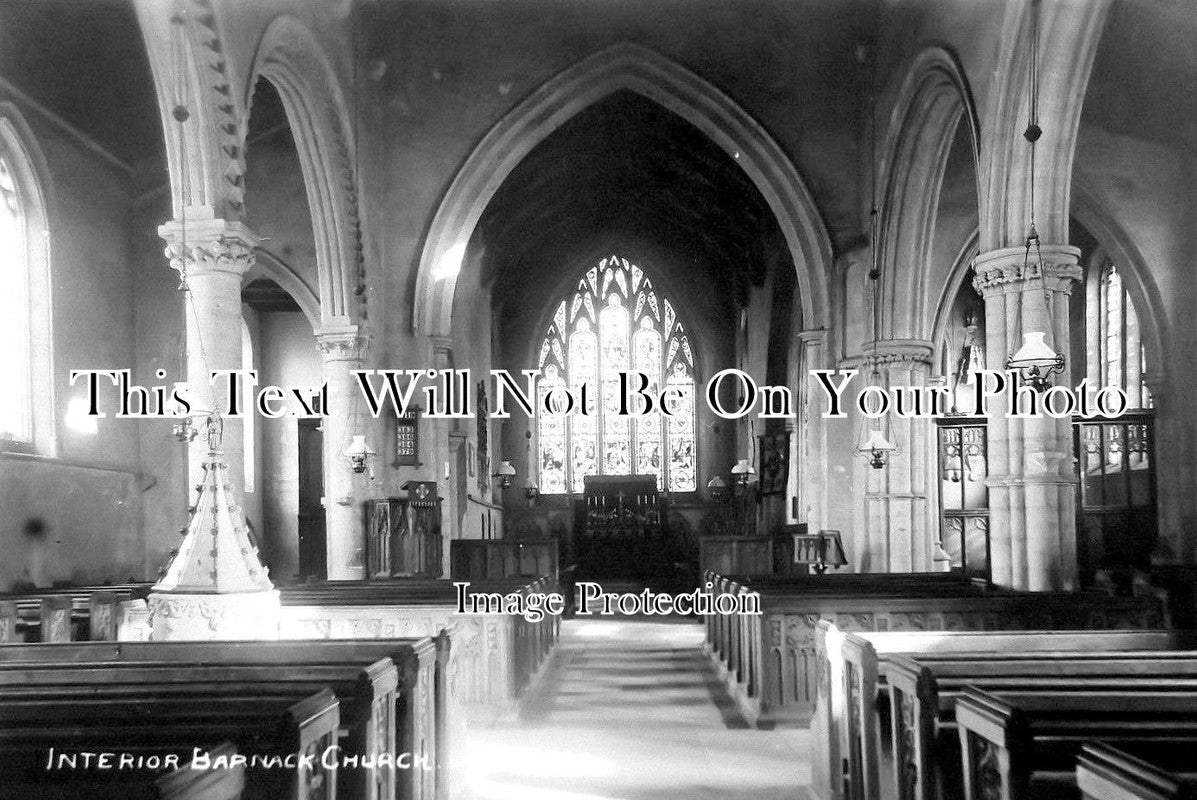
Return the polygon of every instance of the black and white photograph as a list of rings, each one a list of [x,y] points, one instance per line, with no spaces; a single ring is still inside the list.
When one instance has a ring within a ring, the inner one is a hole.
[[[1197,460],[1197,181],[1197,3],[1192,0],[0,0],[0,800],[1186,800],[1197,795]]]

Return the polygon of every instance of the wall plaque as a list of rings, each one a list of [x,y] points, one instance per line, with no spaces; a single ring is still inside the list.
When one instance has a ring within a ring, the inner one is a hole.
[[[393,466],[416,466],[420,465],[419,456],[419,423],[420,407],[413,407],[394,419],[395,429],[394,433],[395,455]]]

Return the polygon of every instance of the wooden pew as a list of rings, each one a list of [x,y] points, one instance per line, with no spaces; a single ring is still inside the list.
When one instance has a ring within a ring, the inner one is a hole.
[[[72,639],[100,639],[106,634],[111,634],[110,639],[115,637],[115,623],[110,624],[104,606],[143,596],[149,591],[150,584],[126,583],[122,584],[85,586],[64,586],[0,594],[0,643],[23,640],[25,636],[40,641],[43,612],[43,600],[53,598],[54,607],[60,608],[64,597],[70,602],[72,626],[78,635],[72,635]],[[12,638],[7,638],[4,621],[15,611],[18,627],[12,631]],[[92,616],[98,611],[99,615],[93,625]],[[56,640],[63,641],[62,634],[58,631]]]
[[[1077,784],[1083,800],[1192,800],[1197,797],[1197,772],[1191,768],[1183,772],[1173,772],[1161,769],[1145,760],[1137,758],[1107,744],[1095,743],[1083,746],[1081,755],[1077,759]]]
[[[841,752],[847,760],[849,780],[856,796],[877,797],[877,785],[882,779],[878,755],[891,737],[882,735],[879,717],[888,717],[890,702],[883,690],[888,678],[888,661],[902,654],[917,654],[918,659],[975,660],[973,654],[1041,653],[1050,658],[1052,651],[1068,651],[1069,656],[1087,651],[1164,650],[1195,642],[1192,634],[1169,631],[1055,631],[885,632],[843,634],[825,621],[819,623],[820,644],[829,636],[834,640],[834,650],[823,644],[816,649],[820,664],[819,702],[813,726],[815,732],[814,787],[818,797],[839,797]],[[845,698],[850,696],[851,704],[846,705]]]
[[[284,668],[296,671],[295,679],[302,680],[304,674],[315,674],[330,683],[330,676],[352,664],[358,669],[379,659],[391,659],[398,668],[398,689],[389,725],[395,732],[388,742],[389,752],[423,755],[431,769],[411,768],[399,782],[399,796],[416,800],[431,800],[437,793],[441,748],[448,749],[449,705],[447,679],[448,637],[442,637],[438,642],[428,638],[410,640],[389,639],[240,642],[84,643],[38,646],[0,646],[0,693],[5,671],[38,664],[57,665],[126,662],[135,665],[162,664],[177,668],[187,665],[199,665],[212,669],[218,681],[222,670],[235,677],[247,671],[230,672],[239,665],[266,665],[277,671]],[[376,708],[359,722],[364,726],[374,726],[386,709]],[[444,655],[438,659],[438,643]],[[384,700],[370,701],[376,706]],[[364,712],[372,706],[363,704]]]
[[[226,664],[150,661],[121,661],[0,664],[0,703],[48,695],[61,702],[92,697],[100,686],[107,697],[143,694],[148,685],[188,696],[222,699],[232,694],[246,694],[257,697],[281,691],[292,694],[330,688],[341,701],[341,723],[347,730],[342,752],[368,758],[380,753],[397,753],[395,716],[398,674],[393,661],[386,657],[364,666],[357,662],[321,663],[254,664],[241,661]],[[396,782],[394,770],[350,770],[345,770],[344,793],[355,800],[389,800],[395,796]]]
[[[1165,609],[1158,597],[1113,598],[1101,593],[1044,592],[1030,593],[1001,590],[948,575],[952,580],[927,577],[945,572],[913,575],[826,576],[793,580],[752,581],[748,586],[731,577],[707,575],[716,593],[759,592],[761,615],[709,615],[707,620],[708,650],[746,720],[759,724],[807,724],[812,718],[817,694],[817,622],[825,618],[847,631],[966,630],[1136,629],[1166,627]]]
[[[548,615],[536,623],[506,615],[458,615],[453,581],[425,579],[391,579],[385,580],[329,582],[282,588],[283,636],[289,639],[387,638],[434,635],[446,629],[458,643],[453,651],[461,701],[467,705],[504,706],[514,700],[543,668],[559,636],[559,617]],[[557,575],[548,575],[531,582],[523,578],[472,584],[471,592],[513,593],[549,593],[559,590]]]
[[[968,687],[955,705],[960,745],[964,800],[1028,800],[1032,797],[1076,797],[1076,759],[1085,744],[1101,740],[1132,753],[1150,752],[1154,761],[1168,765],[1193,764],[1193,749],[1197,742],[1197,691],[1083,691],[1005,692],[999,696]]]
[[[13,797],[53,797],[59,799],[78,797],[90,800],[240,800],[247,784],[245,765],[231,762],[238,749],[228,741],[203,749],[214,759],[221,759],[230,764],[227,768],[200,770],[190,768],[190,752],[177,753],[180,766],[176,769],[157,766],[146,766],[141,769],[107,771],[101,776],[87,773],[46,776],[42,781],[19,783],[0,774],[0,789],[13,792]],[[129,756],[155,756],[161,761],[166,754],[162,752],[138,752],[134,749]]]
[[[315,800],[336,797],[337,771],[326,768],[320,757],[336,743],[339,720],[337,699],[327,688],[310,695],[286,693],[198,696],[159,685],[146,685],[141,693],[109,694],[104,686],[94,686],[93,696],[64,702],[53,697],[6,698],[0,724],[0,797],[131,798],[129,787],[118,784],[138,780],[137,770],[71,768],[70,759],[83,752],[146,755],[176,754],[180,764],[188,764],[197,749],[208,756],[204,744],[232,741],[242,754],[306,757],[312,769],[251,768],[246,772],[247,796]],[[180,776],[174,783],[186,783]]]
[[[1135,692],[1197,691],[1197,652],[1092,653],[1054,653],[974,657],[965,656],[956,662],[941,655],[935,660],[918,661],[900,656],[890,658],[887,674],[891,699],[893,777],[900,787],[902,795],[926,800],[936,797],[952,797],[959,793],[960,776],[957,770],[960,762],[955,734],[955,703],[969,684],[998,694],[1072,691],[1097,693],[1116,690]]]
[[[748,721],[807,723],[813,710],[815,698],[814,622],[823,614],[835,618],[834,609],[851,598],[878,598],[872,605],[919,597],[980,596],[987,586],[950,573],[931,573],[809,576],[800,578],[751,578],[751,582],[707,572],[702,585],[716,595],[760,593],[763,615],[704,615],[706,634],[705,651],[710,655]],[[790,601],[810,607],[786,620],[783,607]]]

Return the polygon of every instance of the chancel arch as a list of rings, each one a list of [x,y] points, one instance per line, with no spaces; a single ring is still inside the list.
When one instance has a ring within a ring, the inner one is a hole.
[[[645,47],[624,42],[598,52],[546,82],[511,110],[483,139],[457,173],[431,223],[420,256],[412,304],[412,331],[429,336],[450,336],[455,292],[471,235],[493,195],[520,161],[550,134],[581,111],[616,92],[626,89],[653,101],[696,127],[739,164],[766,200],[782,230],[798,277],[805,330],[826,326],[827,294],[825,279],[832,260],[830,244],[814,202],[793,165],[764,129],[729,97],[693,73]]]

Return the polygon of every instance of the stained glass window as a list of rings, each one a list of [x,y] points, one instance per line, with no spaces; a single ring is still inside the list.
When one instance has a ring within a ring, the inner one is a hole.
[[[680,492],[696,490],[695,383],[693,350],[671,301],[660,296],[644,271],[626,259],[610,255],[585,272],[572,292],[559,303],[538,350],[541,399],[555,388],[569,387],[577,392],[584,385],[589,386],[587,415],[576,412],[568,415],[537,413],[539,484],[542,493],[582,492],[585,475],[655,475],[659,488]],[[670,404],[675,413],[671,418],[656,410],[642,417],[633,403],[628,416],[619,415],[620,372],[640,372],[649,377],[646,392],[656,399],[662,387],[674,389]]]

